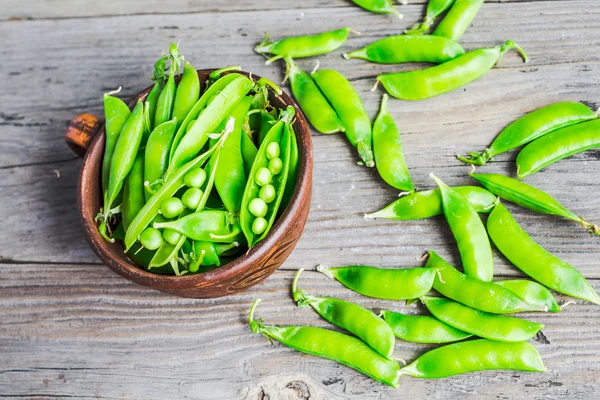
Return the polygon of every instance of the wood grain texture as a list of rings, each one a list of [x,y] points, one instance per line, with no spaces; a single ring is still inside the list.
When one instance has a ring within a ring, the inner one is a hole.
[[[181,40],[182,51],[197,69],[241,63],[244,69],[279,81],[284,77],[281,65],[267,67],[252,50],[266,29],[274,38],[351,26],[364,34],[351,37],[342,49],[319,58],[322,68],[337,68],[352,80],[372,117],[376,115],[382,91],[370,91],[378,72],[407,70],[416,66],[379,66],[356,60],[343,60],[340,53],[360,47],[382,36],[398,33],[422,17],[424,6],[421,0],[400,8],[405,20],[370,14],[343,0],[212,2],[201,0],[172,2],[168,11],[162,2],[122,2],[24,1],[6,0],[0,8],[0,56],[3,61],[0,97],[0,205],[4,211],[0,253],[0,397],[75,398],[350,399],[424,398],[599,399],[600,310],[581,301],[558,314],[526,315],[548,326],[543,330],[551,344],[536,343],[550,370],[545,374],[490,372],[428,382],[403,377],[401,390],[393,391],[343,366],[297,353],[251,334],[244,321],[253,298],[263,297],[257,314],[271,324],[307,323],[326,326],[312,311],[295,309],[288,292],[293,270],[321,263],[332,265],[355,264],[410,267],[429,248],[459,264],[458,254],[443,217],[405,223],[363,220],[362,213],[379,209],[397,197],[373,171],[357,166],[355,152],[341,135],[313,135],[315,162],[312,206],[305,232],[286,264],[263,284],[244,293],[222,299],[202,301],[176,298],[128,283],[101,265],[84,240],[75,207],[76,186],[81,163],[64,144],[62,136],[70,119],[83,111],[101,115],[102,93],[122,85],[125,99],[149,84],[152,63],[172,40]],[[434,187],[427,176],[432,171],[451,185],[470,183],[466,168],[453,155],[483,149],[505,125],[528,111],[558,100],[583,101],[593,107],[600,105],[600,13],[594,0],[488,1],[461,41],[468,50],[513,39],[527,50],[532,60],[526,65],[511,51],[500,68],[461,90],[422,102],[390,101],[390,109],[401,130],[408,164],[418,189]],[[599,221],[600,152],[593,151],[567,159],[527,179],[591,221]],[[600,290],[600,242],[570,222],[509,207],[526,230],[548,250],[574,264]],[[305,273],[303,286],[312,292],[356,300],[368,307],[390,306],[402,310],[403,306],[358,297],[316,273]],[[515,174],[514,152],[479,171]],[[397,355],[410,361],[428,347],[399,342]],[[495,258],[497,276],[520,276],[519,272],[499,255]],[[315,58],[298,61],[308,71],[314,65]],[[34,20],[2,21],[14,16]]]

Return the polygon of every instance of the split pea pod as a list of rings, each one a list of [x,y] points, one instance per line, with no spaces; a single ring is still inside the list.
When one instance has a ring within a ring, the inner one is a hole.
[[[576,102],[560,102],[545,106],[529,113],[511,123],[499,133],[490,146],[482,152],[471,152],[464,156],[458,156],[458,159],[469,164],[484,165],[498,155],[519,147],[528,143],[553,131],[573,125],[598,118],[597,113],[593,111],[588,107],[583,104]]]
[[[389,324],[393,331],[395,336],[405,341],[417,343],[447,343],[462,340],[471,337],[472,335],[452,327],[429,315],[407,315],[382,309],[381,314],[385,321]]]
[[[335,50],[341,46],[346,40],[351,29],[349,28],[343,28],[313,35],[307,35],[290,37],[272,42],[266,33],[263,41],[253,49],[255,52],[266,57],[267,52],[274,56],[267,60],[267,65],[277,60],[287,56],[294,58],[300,58],[313,56],[327,53]]]
[[[437,348],[426,353],[410,364],[400,370],[400,374],[412,376],[418,378],[443,378],[470,372],[489,370],[515,370],[535,372],[544,372],[546,369],[539,353],[532,345],[527,342],[506,343],[484,339],[456,343]]]
[[[337,326],[346,330],[361,339],[378,353],[388,359],[392,359],[395,341],[394,333],[388,324],[371,311],[362,307],[357,304],[340,299],[327,297],[313,296],[298,288],[298,280],[304,269],[300,269],[297,273],[292,284],[292,292],[294,300],[301,307],[310,306],[322,317],[329,322]]]
[[[437,17],[439,16],[452,6],[456,0],[429,0],[428,5],[426,11],[426,15],[423,21],[412,26],[411,29],[405,31],[405,33],[410,35],[417,34],[421,34],[429,30],[434,23]]]
[[[521,179],[531,175],[540,170],[560,160],[582,152],[600,147],[600,119],[597,119],[560,129],[543,136],[524,147],[518,155],[516,160],[518,177]]]
[[[373,125],[373,150],[376,168],[383,180],[391,186],[403,192],[411,193],[415,190],[405,161],[400,133],[387,107],[388,96],[384,94],[382,99],[379,113]]]
[[[483,312],[444,298],[438,297],[424,296],[420,299],[430,312],[439,320],[455,328],[483,338],[504,342],[517,342],[526,341],[534,337],[544,326],[541,324],[514,317],[497,315]]]
[[[435,268],[416,268],[394,269],[377,268],[366,266],[351,266],[332,268],[322,265],[318,265],[317,270],[327,276],[336,280],[349,289],[365,296],[381,299],[394,300],[401,300],[414,299],[424,295],[431,290],[436,274]]]
[[[499,202],[488,218],[487,227],[490,237],[500,252],[512,263],[524,273],[547,287],[564,294],[600,305],[600,298],[582,274],[571,265],[546,251],[521,228],[510,213],[502,204]]]
[[[519,279],[511,280],[494,281],[494,284],[499,285],[510,290],[527,303],[532,304],[539,304],[544,311],[553,312],[560,312],[561,309],[556,300],[550,291],[540,284],[534,281]]]
[[[377,77],[377,81],[382,83],[389,94],[397,98],[405,100],[420,100],[430,98],[459,88],[481,77],[492,68],[503,56],[509,50],[515,48],[520,52],[526,63],[527,57],[524,51],[513,42],[509,40],[504,44],[491,48],[485,48],[472,51],[440,65],[420,70],[382,74]]]
[[[485,227],[477,212],[464,197],[445,184],[438,178],[432,174],[429,176],[439,185],[445,217],[456,240],[462,261],[463,267],[465,274],[483,281],[489,282],[493,279],[494,265],[491,247]]]
[[[156,82],[153,86],[146,99],[146,101],[148,104],[148,114],[150,121],[150,129],[154,129],[154,121],[158,99],[165,85],[165,68],[168,57],[164,56],[157,61],[154,65],[154,74],[151,79]]]
[[[257,299],[251,308],[248,321],[252,332],[262,334],[268,338],[276,340],[289,347],[304,353],[335,361],[354,369],[376,380],[393,387],[398,387],[398,376],[400,368],[396,361],[389,360],[377,353],[360,339],[327,329],[307,326],[292,326],[282,327],[265,325],[261,320],[254,321],[254,312],[261,299]]]
[[[143,153],[138,153],[130,172],[124,182],[123,189],[123,200],[121,208],[121,217],[124,230],[126,231],[137,213],[141,210],[145,203],[144,176],[144,157]]]
[[[411,62],[427,62],[439,64],[444,63],[464,54],[464,50],[458,42],[438,36],[424,35],[397,35],[378,40],[360,49],[347,53],[343,54],[344,58],[358,58],[377,63],[386,64],[395,64]]]
[[[286,76],[290,81],[291,88],[295,98],[306,116],[315,129],[324,134],[329,134],[344,131],[344,127],[335,111],[310,75],[300,69],[291,57],[285,57],[286,67],[287,67]]]
[[[200,89],[200,83],[197,71],[187,61],[184,66],[184,69],[181,80],[177,86],[173,102],[173,109],[172,116],[177,119],[178,125],[182,124],[185,118],[199,99]]]
[[[145,192],[146,202],[152,195],[151,188],[156,183],[161,181],[167,168],[170,149],[174,138],[177,122],[175,118],[156,127],[149,136],[144,152],[145,158],[143,178],[147,189]]]
[[[352,145],[356,148],[361,159],[367,167],[374,167],[375,165],[372,147],[372,129],[370,120],[364,108],[362,101],[348,80],[340,73],[334,70],[320,70],[310,73],[312,77],[321,91],[325,96],[337,114],[345,129],[345,134]]]
[[[440,189],[418,192],[405,196],[401,197],[379,211],[369,214],[365,214],[365,218],[384,218],[394,220],[415,220],[428,218],[439,215],[444,213]],[[485,189],[474,186],[460,186],[452,188],[455,192],[464,197],[475,210],[480,213],[490,213],[496,203],[497,199],[494,195]]]
[[[589,232],[595,234],[600,235],[600,227],[585,220],[572,212],[547,193],[521,181],[503,175],[495,174],[477,174],[471,173],[470,175],[479,182],[491,192],[503,199],[520,206],[539,213],[555,215],[563,217],[577,222]]]
[[[105,128],[105,148],[103,157],[102,172],[102,188],[104,193],[107,191],[110,171],[111,160],[114,152],[118,137],[125,122],[128,118],[131,112],[128,106],[120,99],[111,95],[115,93],[113,92],[104,94]]]
[[[426,266],[437,272],[437,276],[434,276],[433,288],[445,296],[469,307],[483,311],[496,314],[507,314],[525,311],[545,311],[544,306],[537,304],[530,304],[526,302],[510,290],[490,282],[485,282],[461,273],[434,252],[430,251],[428,260]]]
[[[485,0],[456,0],[442,21],[438,25],[432,34],[432,35],[445,37],[454,40],[459,40],[474,20]]]
[[[153,126],[157,126],[171,119],[176,90],[176,86],[174,78],[176,73],[179,71],[180,65],[183,59],[179,54],[177,46],[173,43],[171,43],[169,51],[169,60],[172,62],[169,70],[169,76],[166,83],[157,100],[156,109],[153,121]]]
[[[402,18],[402,15],[398,11],[393,5],[391,0],[351,0],[356,4],[362,8],[366,10],[374,13],[385,14],[392,14]]]

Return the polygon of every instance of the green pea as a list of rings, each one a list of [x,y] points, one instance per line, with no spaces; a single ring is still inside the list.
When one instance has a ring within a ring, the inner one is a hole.
[[[161,246],[163,242],[163,238],[161,232],[157,229],[150,227],[144,230],[141,234],[139,238],[140,243],[148,250],[156,250]]]
[[[283,168],[283,164],[282,160],[278,157],[270,160],[268,165],[268,169],[271,173],[273,175],[277,175],[281,172]]]
[[[203,195],[203,190],[196,188],[189,188],[182,196],[181,200],[184,206],[191,210],[195,210],[197,209]]]
[[[273,202],[276,196],[274,185],[269,184],[262,187],[259,192],[259,198],[263,200],[267,204]]]
[[[267,205],[265,201],[259,198],[255,198],[250,201],[248,205],[248,209],[253,216],[261,218],[266,215],[268,209]]]
[[[267,226],[267,222],[265,218],[261,217],[257,218],[256,218],[252,224],[252,230],[255,235],[257,235],[261,234],[266,230]]]
[[[182,202],[179,198],[173,197],[163,202],[160,209],[163,216],[168,219],[175,218],[181,214],[184,210],[184,206]]]
[[[278,158],[280,154],[280,147],[278,143],[276,142],[272,142],[267,145],[267,146],[265,150],[266,157],[270,160],[276,158]]]
[[[206,178],[206,172],[201,168],[196,168],[189,172],[184,176],[184,184],[189,187],[196,188],[200,188],[204,182]]]
[[[163,230],[162,236],[165,241],[174,246],[177,245],[182,235],[178,232],[172,229],[166,229]]]
[[[255,177],[255,181],[260,187],[270,184],[272,180],[272,175],[269,169],[264,167],[262,167],[256,172]]]

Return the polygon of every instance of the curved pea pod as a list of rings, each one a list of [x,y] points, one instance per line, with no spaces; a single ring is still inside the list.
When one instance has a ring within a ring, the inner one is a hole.
[[[311,306],[322,318],[337,326],[346,330],[361,339],[378,353],[388,359],[392,359],[395,341],[394,333],[388,324],[371,311],[362,307],[357,304],[345,301],[341,299],[327,297],[313,296],[298,288],[297,284],[300,276],[304,269],[300,269],[297,273],[292,284],[292,292],[294,300],[301,307]]]
[[[156,127],[149,136],[144,153],[145,160],[143,176],[144,181],[150,185],[162,179],[167,168],[169,153],[174,138],[177,122],[175,118]],[[152,195],[150,191],[146,190],[144,195],[147,201]]]
[[[375,160],[375,164],[379,173],[383,180],[391,186],[403,192],[411,193],[415,191],[404,157],[402,143],[399,131],[387,107],[388,95],[383,95],[379,113],[373,125],[373,151]]]
[[[167,179],[171,173],[172,173],[184,164],[195,157],[204,146],[209,138],[208,134],[213,133],[221,123],[233,110],[252,88],[254,84],[247,78],[240,75],[221,90],[206,107],[203,112],[199,115],[192,127],[181,139],[172,155],[166,175]]]
[[[456,240],[461,257],[464,271],[468,275],[487,282],[492,281],[494,268],[492,251],[488,236],[485,227],[476,210],[471,206],[467,200],[432,174],[429,175],[438,185],[441,191],[442,202],[445,216],[447,221]]]
[[[231,73],[220,78],[209,87],[205,91],[192,108],[179,126],[171,147],[169,155],[169,160],[171,160],[176,149],[181,139],[191,128],[201,112],[206,108],[208,101],[221,91],[234,80],[240,77],[240,74]]]
[[[145,203],[144,188],[144,156],[142,153],[138,153],[131,170],[124,182],[123,191],[123,201],[121,207],[121,216],[124,230],[127,230],[131,222],[135,217],[137,213],[141,210]]]
[[[405,196],[401,197],[381,210],[376,212],[365,215],[365,218],[384,218],[394,220],[415,220],[428,218],[444,214],[440,188],[432,190],[418,192]],[[459,186],[452,188],[455,192],[464,197],[475,210],[480,213],[490,213],[498,199],[491,193],[485,189],[474,186]]]
[[[193,245],[194,252],[196,259],[194,263],[190,264],[189,271],[194,273],[199,272],[205,272],[221,266],[221,255],[235,248],[239,247],[239,243],[235,242],[228,244],[219,244],[211,242],[199,241],[195,241]]]
[[[504,206],[499,202],[488,218],[487,227],[490,237],[500,252],[512,263],[524,273],[545,286],[561,293],[600,305],[600,298],[581,273],[569,264],[548,252],[537,243],[522,229]]]
[[[348,80],[339,72],[332,70],[320,70],[311,73],[311,76],[334,109],[342,123],[345,129],[345,135],[353,146],[357,148],[359,155],[361,159],[367,167],[371,167],[376,166],[373,159],[372,140],[372,129],[370,121],[360,98]]]
[[[346,287],[356,292],[365,296],[381,299],[394,300],[401,300],[414,299],[424,295],[431,290],[436,274],[435,269],[427,268],[388,269],[365,266],[350,266],[333,268],[329,268],[323,265],[318,265],[317,270],[327,276],[336,280]]]
[[[444,37],[458,41],[472,23],[484,2],[486,0],[456,0],[442,21],[438,25],[432,34],[432,35]]]
[[[179,125],[181,125],[185,118],[194,106],[197,101],[198,101],[200,92],[200,84],[199,77],[196,70],[187,61],[184,66],[182,77],[177,87],[175,94],[172,113],[173,117],[177,119]]]
[[[290,56],[285,58],[287,70],[286,75],[290,81],[292,92],[305,115],[316,130],[324,134],[330,134],[345,131],[344,127],[335,111],[310,75],[300,69]]]
[[[393,331],[395,336],[405,341],[419,343],[435,343],[433,344],[454,342],[468,338],[472,336],[471,334],[461,331],[448,325],[429,315],[407,315],[386,310],[382,310],[381,314],[384,320],[389,324]]]
[[[281,202],[280,210],[282,211],[289,203],[293,194],[297,182],[297,178],[299,162],[299,151],[296,134],[293,128],[293,124],[289,126],[291,137],[289,161],[289,170],[286,184]]]
[[[276,121],[275,117],[265,110],[261,110],[260,115],[260,125],[258,137],[258,146],[260,146],[264,140],[265,137],[270,130],[277,121]]]
[[[356,4],[362,8],[368,11],[381,14],[392,14],[402,18],[402,15],[398,11],[393,5],[391,0],[351,0]]]
[[[477,174],[471,173],[470,175],[479,182],[491,192],[503,199],[520,206],[531,210],[540,213],[560,216],[577,222],[589,232],[595,234],[600,235],[600,227],[597,226],[576,215],[547,193],[528,184],[506,176],[497,174]]]
[[[405,31],[406,34],[414,35],[423,33],[429,30],[435,21],[436,18],[443,13],[454,4],[456,0],[430,0],[427,7],[426,11],[426,15],[423,21],[412,26],[411,29]]]
[[[108,186],[109,176],[112,156],[114,152],[118,137],[125,122],[128,118],[131,112],[128,106],[120,99],[111,95],[111,93],[106,93],[103,99],[105,115],[105,148],[103,157],[102,172],[102,188],[104,193],[106,193]]]
[[[214,151],[221,146],[226,136],[222,135],[216,145],[211,147],[208,151],[198,156],[175,171],[172,175],[146,203],[131,223],[126,232],[124,244],[126,253],[131,248],[145,228],[148,226],[157,215],[163,202],[174,196],[177,191],[184,187],[184,176],[193,169],[203,166],[208,160]]]
[[[430,98],[459,88],[481,77],[492,68],[508,50],[515,48],[521,53],[525,61],[527,61],[526,55],[521,48],[511,41],[507,41],[506,43],[492,48],[484,48],[469,52],[443,64],[425,69],[377,75],[377,81],[382,83],[387,92],[394,97],[405,100],[420,100]]]
[[[472,308],[483,311],[496,314],[508,314],[525,311],[545,311],[545,307],[539,304],[529,304],[514,293],[508,289],[490,282],[485,282],[461,273],[434,252],[430,251],[426,267],[436,270],[437,274],[433,283],[433,288],[445,296],[449,298]]]
[[[418,378],[443,378],[470,372],[490,370],[514,370],[536,372],[544,372],[546,369],[539,353],[532,345],[526,342],[518,342],[510,343],[494,341],[486,339],[480,339],[452,344],[437,348],[426,353],[410,364],[400,370],[400,374],[412,376]]]
[[[346,40],[351,29],[349,28],[343,28],[313,35],[307,35],[290,37],[272,42],[267,34],[262,42],[254,48],[254,51],[261,55],[266,56],[267,52],[275,56],[269,59],[265,62],[269,64],[286,56],[297,58],[308,57],[327,53],[335,50],[341,46]]]
[[[544,311],[553,312],[560,312],[561,309],[551,292],[543,286],[536,282],[528,280],[522,280],[516,279],[512,280],[494,281],[494,284],[499,285],[510,290],[526,302],[530,304],[539,304]]]
[[[518,155],[516,160],[517,168],[517,174],[520,179],[527,177],[544,168],[558,161],[571,156],[575,154],[600,147],[600,119],[594,120],[560,129],[543,136],[524,147]]]
[[[160,223],[154,223],[153,227],[159,229],[167,228],[175,230],[190,239],[200,241],[206,241],[225,242],[234,233],[238,234],[239,226],[235,224],[232,214],[226,211],[210,210],[206,210],[193,213],[173,221],[169,221]]]
[[[466,163],[477,165],[484,165],[498,155],[526,144],[555,130],[598,118],[597,113],[593,111],[588,107],[580,103],[574,102],[558,102],[538,109],[527,114],[513,122],[501,131],[489,147],[482,152],[471,152],[464,156],[458,156],[458,159]]]
[[[504,342],[517,342],[526,341],[534,337],[540,330],[544,328],[544,325],[514,317],[496,315],[480,311],[450,300],[438,297],[423,296],[420,300],[435,317],[441,321],[455,328],[483,338]]]
[[[398,376],[400,368],[396,361],[389,360],[377,353],[360,339],[327,329],[307,326],[293,326],[281,327],[264,325],[263,320],[254,321],[254,311],[261,299],[257,299],[251,308],[248,321],[252,332],[263,335],[270,339],[274,339],[289,347],[304,353],[335,361],[354,369],[376,380],[393,387],[398,387]]]
[[[169,121],[171,118],[173,107],[173,103],[175,95],[176,89],[176,85],[174,79],[174,73],[172,70],[169,75],[168,79],[165,85],[158,98],[156,106],[156,110],[154,115],[153,126],[158,126],[163,123]]]
[[[464,54],[465,52],[461,45],[456,41],[437,36],[425,35],[397,35],[378,40],[360,49],[347,53],[343,54],[344,58],[358,58],[377,63],[384,64],[397,64],[411,62],[427,62],[439,64],[449,61]]]

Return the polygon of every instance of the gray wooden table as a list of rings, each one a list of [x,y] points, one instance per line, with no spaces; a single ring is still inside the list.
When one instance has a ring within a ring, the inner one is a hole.
[[[559,314],[524,315],[545,324],[545,339],[534,342],[548,366],[548,373],[486,372],[433,381],[402,378],[400,391],[388,388],[333,362],[303,355],[252,334],[244,321],[253,298],[264,298],[257,314],[270,323],[327,325],[312,312],[295,308],[289,293],[290,279],[299,267],[311,269],[318,263],[411,267],[427,249],[434,249],[458,265],[456,246],[443,218],[403,223],[363,220],[362,213],[380,208],[395,199],[397,193],[385,185],[375,173],[357,165],[355,153],[342,136],[314,134],[315,161],[312,209],[304,234],[288,261],[262,284],[240,295],[205,301],[173,297],[127,282],[103,266],[84,240],[75,208],[75,190],[81,161],[63,144],[62,133],[70,119],[80,112],[102,113],[102,93],[122,85],[125,98],[148,86],[152,63],[171,41],[181,40],[181,50],[197,68],[242,64],[244,69],[280,81],[283,76],[282,65],[268,66],[251,50],[267,30],[274,38],[349,26],[363,33],[348,40],[343,50],[355,49],[375,39],[400,32],[423,16],[424,0],[400,7],[405,20],[367,13],[344,0],[148,1],[3,0],[0,9],[0,213],[0,398],[190,398],[213,399],[489,399],[600,399],[600,307],[578,301]],[[552,1],[488,0],[461,42],[469,50],[513,39],[527,50],[532,61],[525,65],[513,51],[506,55],[503,66],[463,89],[423,102],[392,101],[389,106],[402,131],[406,155],[415,184],[422,190],[434,186],[427,176],[432,171],[450,184],[467,184],[469,168],[456,161],[455,154],[484,148],[505,125],[529,110],[560,100],[582,101],[594,107],[600,104],[600,11],[595,0],[556,0]],[[600,222],[600,152],[593,151],[567,159],[528,179],[588,219]],[[523,227],[547,249],[573,264],[600,290],[600,243],[572,223],[510,207]],[[341,50],[318,58],[322,67],[339,69],[355,84],[372,118],[376,114],[382,91],[369,91],[378,72],[410,69],[414,66],[379,66],[356,60],[342,60]],[[418,307],[358,297],[314,271],[305,272],[302,285],[314,293],[337,296],[369,306],[416,312]],[[410,361],[425,351],[427,346],[398,342],[396,356]],[[514,154],[507,154],[484,170],[515,175]],[[497,277],[522,275],[496,252]],[[298,60],[303,69],[312,69],[315,59]]]

